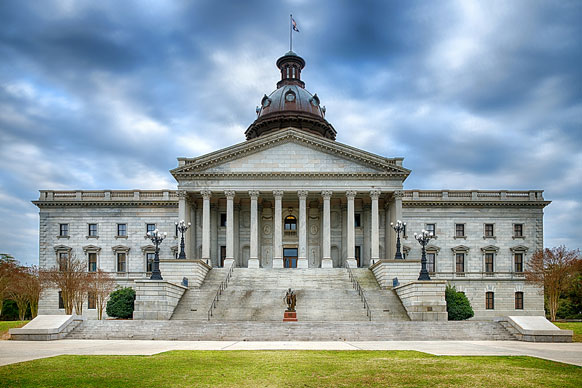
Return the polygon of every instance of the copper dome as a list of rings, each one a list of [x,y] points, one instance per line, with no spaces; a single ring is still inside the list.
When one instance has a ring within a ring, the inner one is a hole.
[[[261,105],[257,108],[257,118],[249,127],[245,133],[247,140],[252,139],[268,132],[287,127],[293,127],[317,134],[335,141],[336,132],[332,125],[325,120],[325,107],[321,106],[317,94],[313,95],[304,88],[305,84],[300,78],[301,71],[305,65],[305,61],[294,52],[290,51],[277,60],[277,66],[281,71],[281,80],[277,84],[277,89],[268,96],[264,95],[261,101]]]

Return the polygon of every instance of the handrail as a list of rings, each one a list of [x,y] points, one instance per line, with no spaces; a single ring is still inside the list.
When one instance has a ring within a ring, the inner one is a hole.
[[[228,287],[228,283],[231,277],[232,277],[232,273],[234,269],[234,262],[233,262],[230,267],[228,272],[225,278],[220,284],[218,289],[212,302],[208,311],[208,322],[213,315],[212,312],[215,307],[216,309],[216,305],[219,300],[219,297],[222,293]]]
[[[354,276],[352,270],[349,265],[350,264],[346,262],[345,266],[347,270],[354,289],[356,289],[361,298],[361,300],[363,303],[363,307],[367,310],[366,314],[370,321],[372,320],[372,314],[369,305],[365,296],[364,290]]]

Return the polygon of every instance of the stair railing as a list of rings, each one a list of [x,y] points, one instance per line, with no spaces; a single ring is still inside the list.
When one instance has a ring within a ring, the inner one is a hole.
[[[354,278],[353,272],[349,265],[350,264],[346,262],[345,268],[347,269],[348,273],[354,289],[357,291],[360,296],[363,303],[363,307],[366,308],[366,314],[370,321],[372,320],[372,314],[369,305],[365,296],[364,290],[359,283],[355,277]]]
[[[223,291],[227,289],[230,278],[231,279],[234,268],[234,261],[231,265],[225,278],[220,284],[213,300],[208,311],[208,316],[207,314],[208,320],[208,322],[213,315],[213,309],[216,308],[217,302],[219,301],[219,297],[221,296]]]

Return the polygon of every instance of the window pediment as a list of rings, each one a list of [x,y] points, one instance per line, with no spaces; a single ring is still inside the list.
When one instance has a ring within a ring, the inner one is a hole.
[[[402,247],[402,251],[406,254],[407,254],[411,251],[411,247],[407,246],[408,245],[403,245]]]
[[[529,248],[525,246],[521,245],[519,245],[514,247],[508,248],[512,251],[511,252],[515,253],[518,252],[518,253],[527,252]]]
[[[492,245],[487,245],[489,246],[482,247],[481,250],[483,252],[493,252],[497,253],[499,251],[499,247]]]
[[[452,251],[456,253],[457,252],[461,253],[464,252],[469,252],[470,248],[466,246],[462,245],[458,245],[458,246],[451,248]]]
[[[68,252],[72,251],[72,248],[64,245],[58,245],[54,247],[55,252],[61,252],[65,251]]]
[[[85,253],[90,252],[100,252],[101,249],[102,248],[94,245],[87,245],[82,248]]]
[[[427,246],[426,247],[426,251],[433,253],[431,252],[439,253],[440,251],[440,247],[433,245],[429,245]]]
[[[129,247],[122,245],[117,245],[111,248],[115,252],[127,252],[131,249]]]
[[[151,252],[155,251],[155,246],[150,244],[151,245],[142,246],[141,248],[142,252]]]

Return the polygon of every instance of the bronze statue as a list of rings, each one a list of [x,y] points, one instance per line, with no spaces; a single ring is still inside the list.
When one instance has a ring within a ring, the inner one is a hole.
[[[288,306],[287,310],[285,310],[289,312],[293,312],[295,311],[296,301],[296,295],[293,290],[289,288],[285,295],[284,299]]]

